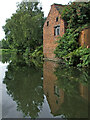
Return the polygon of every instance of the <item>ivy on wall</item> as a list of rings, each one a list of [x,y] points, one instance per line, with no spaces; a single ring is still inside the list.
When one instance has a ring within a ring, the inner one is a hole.
[[[69,4],[71,5],[67,5],[63,11],[61,15],[63,20],[67,23],[67,29],[64,35],[63,36],[62,38],[61,36],[58,42],[58,46],[57,46],[55,51],[54,51],[56,55],[56,57],[60,58],[61,59],[68,65],[79,66],[79,67],[84,66],[82,67],[86,66],[90,66],[90,48],[81,47],[78,42],[79,34],[85,27],[90,26],[90,17],[89,13],[90,9],[90,2],[85,3],[85,2],[80,3],[78,2],[73,3],[75,2],[71,3]]]

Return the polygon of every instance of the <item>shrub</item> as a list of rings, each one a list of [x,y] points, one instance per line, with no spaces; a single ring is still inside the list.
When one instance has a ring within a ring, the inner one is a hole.
[[[54,52],[56,54],[56,58],[57,57],[64,60],[66,64],[67,64],[80,67],[83,66],[83,67],[86,66],[90,66],[90,49],[80,47],[78,42],[79,34],[82,30],[83,29],[88,26],[90,26],[90,22],[89,24],[90,17],[89,13],[90,9],[90,2],[84,3],[86,2],[79,3],[77,2],[73,3],[75,2],[71,3],[71,5],[66,6],[62,13],[62,15],[61,15],[64,20],[67,24],[67,29],[65,34],[61,37],[60,38],[58,42],[58,46],[56,48]]]

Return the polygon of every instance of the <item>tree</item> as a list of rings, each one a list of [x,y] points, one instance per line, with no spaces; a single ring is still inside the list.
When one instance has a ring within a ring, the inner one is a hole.
[[[24,117],[29,117],[34,118],[38,117],[38,113],[39,113],[42,107],[44,100],[43,85],[43,81],[41,79],[41,75],[42,71],[41,69],[36,67],[31,62],[31,66],[30,67],[26,65],[25,61],[23,60],[22,56],[18,56],[13,58],[11,63],[8,66],[8,70],[5,74],[5,77],[3,83],[6,84],[7,90],[9,95],[12,96],[13,100],[16,102],[17,106],[17,111],[21,111],[23,113]]]
[[[72,5],[67,5],[63,11],[61,17],[62,15],[62,19],[66,22],[67,22],[67,28],[72,28],[77,29],[77,28],[82,26],[83,25],[90,23],[90,17],[89,13],[90,9],[90,2],[74,2],[72,3],[70,4]]]
[[[3,39],[2,38],[1,44],[2,42],[1,48],[6,49],[10,48],[9,47],[9,44],[7,40]]]
[[[2,47],[2,42],[0,40],[0,50]]]
[[[38,7],[39,3],[36,2],[36,3],[24,1],[22,2],[21,3],[17,5],[17,9],[15,14],[13,14],[11,18],[6,20],[6,23],[4,27],[3,28],[5,32],[5,36],[9,43],[10,47],[11,48],[19,50],[17,51],[21,50],[19,51],[25,52],[26,49],[30,49],[28,50],[31,51],[31,52],[37,48],[35,47],[42,45],[43,39],[42,40],[43,36],[43,29],[44,19],[44,15],[42,11],[41,12],[41,7]]]

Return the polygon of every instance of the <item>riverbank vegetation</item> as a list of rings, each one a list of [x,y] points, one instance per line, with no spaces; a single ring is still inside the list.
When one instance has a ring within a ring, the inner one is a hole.
[[[42,54],[43,46],[42,48],[43,40],[43,25],[45,20],[44,15],[42,11],[42,8],[38,2],[31,2],[23,1],[17,5],[17,8],[16,13],[15,13],[10,17],[12,18],[7,19],[6,22],[5,26],[3,26],[3,27],[5,34],[5,39],[2,40],[2,48],[4,49],[8,49],[15,50],[16,54],[21,55],[26,59],[28,59],[38,57],[39,57],[41,60],[43,56]]]
[[[66,64],[67,65],[79,66],[80,67],[90,66],[90,48],[86,48],[86,46],[82,47],[79,44],[78,40],[80,32],[86,27],[90,26],[90,17],[89,13],[90,9],[90,2],[86,3],[85,2],[83,3],[76,2],[74,3],[69,4],[71,5],[66,6],[66,7],[62,13],[62,19],[66,22],[67,26],[66,32],[65,33],[62,38],[60,38],[58,42],[58,46],[57,46],[55,51],[56,57],[57,57],[63,60]]]
[[[42,60],[43,58],[43,27],[45,20],[44,15],[42,11],[42,8],[39,3],[35,3],[24,1],[17,5],[17,8],[16,13],[15,13],[10,17],[12,18],[7,19],[6,22],[5,26],[3,26],[3,28],[5,32],[5,39],[2,40],[2,45],[0,44],[2,48],[3,49],[7,49],[15,51],[17,55],[21,54],[28,64],[30,59]],[[74,2],[69,5],[66,6],[62,13],[62,19],[66,22],[67,26],[66,32],[65,33],[62,38],[59,39],[58,44],[55,51],[56,57],[57,57],[63,61],[66,65],[82,67],[86,67],[90,66],[90,48],[86,48],[86,46],[82,47],[79,45],[78,40],[80,32],[85,28],[89,26],[90,26],[89,21],[90,21],[90,17],[89,13],[90,9],[90,2],[85,3],[81,2],[82,3],[76,2],[74,4]]]

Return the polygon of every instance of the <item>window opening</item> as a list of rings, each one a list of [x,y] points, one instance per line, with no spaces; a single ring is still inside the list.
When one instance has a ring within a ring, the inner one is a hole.
[[[60,26],[55,26],[54,29],[54,34],[55,36],[60,35]]]
[[[58,22],[58,17],[56,17],[56,22]]]
[[[49,21],[47,21],[47,26],[49,26]]]

